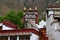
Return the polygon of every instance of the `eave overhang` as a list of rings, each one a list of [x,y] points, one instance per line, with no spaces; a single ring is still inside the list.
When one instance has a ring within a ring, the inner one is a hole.
[[[31,35],[33,33],[37,35],[39,35],[39,32],[37,30],[33,29],[22,29],[18,30],[0,30],[0,36],[6,36],[17,35]]]

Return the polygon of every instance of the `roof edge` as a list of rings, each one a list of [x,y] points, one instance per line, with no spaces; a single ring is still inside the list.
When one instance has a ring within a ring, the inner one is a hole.
[[[47,10],[60,10],[60,8],[47,8]]]

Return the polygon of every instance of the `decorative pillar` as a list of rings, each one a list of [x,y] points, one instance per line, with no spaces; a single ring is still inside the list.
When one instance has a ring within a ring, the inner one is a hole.
[[[10,36],[8,36],[8,40],[10,40]]]
[[[17,36],[17,40],[19,40],[19,36]]]
[[[36,18],[35,21],[37,22],[34,22],[38,24],[38,14],[36,14]]]

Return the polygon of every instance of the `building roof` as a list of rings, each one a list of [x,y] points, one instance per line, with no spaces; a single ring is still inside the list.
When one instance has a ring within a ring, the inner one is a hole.
[[[7,25],[6,26],[14,29],[18,29],[16,24],[13,23],[7,20],[3,20],[2,24],[3,22],[3,25]]]
[[[33,33],[38,35],[40,33],[34,29],[21,29],[19,30],[0,30],[0,36],[4,36],[13,35],[29,35],[27,34],[31,35],[29,34]]]
[[[50,6],[47,8],[60,8],[60,6]]]
[[[50,6],[46,9],[49,10],[60,10],[60,6]]]

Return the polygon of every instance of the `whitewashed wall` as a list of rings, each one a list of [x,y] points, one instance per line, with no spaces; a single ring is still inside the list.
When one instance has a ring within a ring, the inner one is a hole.
[[[52,37],[56,40],[58,40],[59,39],[60,40],[60,34],[58,31],[55,31],[60,28],[59,25],[59,23],[57,22],[55,23],[53,23],[51,27],[54,27],[52,28],[51,28],[51,32],[50,33]]]
[[[54,20],[53,16],[52,14],[49,18],[46,14],[46,25],[47,23],[46,27],[47,31],[47,35],[49,36],[49,40],[60,40],[60,32],[59,32],[55,30],[60,29],[59,22],[56,22],[51,25],[51,24]],[[49,15],[54,13],[52,12],[54,11],[49,11],[48,13]]]
[[[4,24],[0,23],[0,27],[1,26]]]
[[[2,25],[2,30],[14,30],[14,29],[7,26],[3,25],[3,23],[0,23],[0,28]]]
[[[50,24],[54,21],[52,20],[54,20],[53,15],[51,15],[49,18],[46,13],[46,24],[47,34],[49,37],[51,29],[52,28]],[[49,11],[48,14],[49,15],[54,13],[52,12],[54,11]]]
[[[30,35],[30,40],[39,40],[39,36],[35,34],[32,33],[31,37]]]
[[[39,23],[38,28],[44,28],[45,25],[46,27],[46,22],[43,20],[42,19]]]
[[[2,26],[2,30],[14,30],[14,29],[4,25]]]

